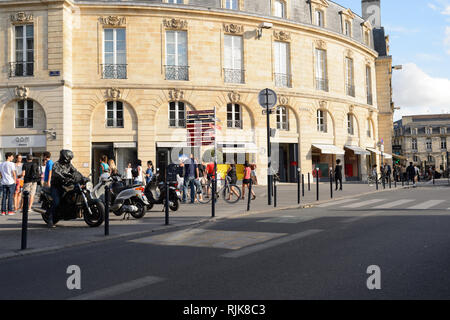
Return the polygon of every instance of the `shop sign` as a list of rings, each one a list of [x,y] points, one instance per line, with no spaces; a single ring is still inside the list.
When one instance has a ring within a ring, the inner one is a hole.
[[[0,136],[0,148],[11,148],[32,147],[46,147],[46,136],[44,135],[32,135],[28,136]]]

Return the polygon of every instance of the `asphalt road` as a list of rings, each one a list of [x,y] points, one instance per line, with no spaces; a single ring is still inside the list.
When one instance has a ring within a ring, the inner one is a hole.
[[[147,299],[216,300],[267,299],[274,300],[321,299],[450,299],[450,206],[449,187],[430,187],[357,197],[345,201],[302,210],[288,210],[224,220],[193,227],[114,240],[43,254],[0,260],[0,299]],[[379,282],[369,281],[381,285],[380,289],[369,290],[367,286],[368,278],[377,274],[367,273],[369,266],[378,266],[380,273]],[[67,268],[74,265],[79,267],[81,289],[68,290],[67,283],[77,284],[72,275],[67,273]]]

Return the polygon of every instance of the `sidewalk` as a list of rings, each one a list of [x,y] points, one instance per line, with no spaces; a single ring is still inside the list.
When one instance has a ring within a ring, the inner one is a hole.
[[[211,220],[211,204],[182,204],[177,212],[170,212],[170,226],[165,226],[165,214],[161,205],[154,207],[143,219],[137,220],[133,219],[125,220],[110,213],[110,237],[104,237],[104,226],[97,228],[89,228],[82,219],[75,221],[62,221],[58,223],[56,229],[47,229],[39,213],[33,210],[29,214],[28,249],[20,252],[22,215],[19,213],[14,216],[0,216],[0,259],[26,254],[56,250],[63,248],[137,234],[199,224]],[[316,185],[311,183],[311,191],[305,184],[305,197],[301,197],[301,205],[297,205],[297,184],[280,184],[277,188],[277,208],[268,205],[267,194],[267,186],[255,186],[256,200],[251,202],[251,210],[247,213],[247,195],[245,200],[232,205],[227,203],[223,199],[219,199],[216,206],[216,219],[220,219],[271,211],[312,206],[317,203],[316,198]],[[375,186],[370,186],[366,184],[349,184],[344,184],[344,191],[335,191],[333,186],[333,193],[334,199],[359,196],[369,193],[377,192]],[[320,183],[319,188],[319,203],[330,201],[330,183]],[[387,184],[385,191],[394,191],[394,183],[391,190]],[[378,192],[383,192],[383,188],[380,184]],[[397,190],[402,188],[401,183],[397,185]]]

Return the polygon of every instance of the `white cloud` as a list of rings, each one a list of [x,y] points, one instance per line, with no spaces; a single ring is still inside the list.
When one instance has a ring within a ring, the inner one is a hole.
[[[448,25],[445,30],[444,46],[446,47],[446,53],[450,55],[450,28]]]
[[[414,63],[408,63],[403,66],[403,70],[399,71],[394,71],[393,80],[393,99],[396,105],[402,109],[395,112],[395,121],[406,115],[431,114],[450,113],[450,79],[442,78],[433,78],[422,70]]]

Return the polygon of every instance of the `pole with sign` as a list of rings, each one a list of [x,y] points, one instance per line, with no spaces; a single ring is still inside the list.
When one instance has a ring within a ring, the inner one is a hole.
[[[267,88],[259,92],[258,99],[259,103],[263,109],[263,114],[265,113],[267,116],[267,145],[268,167],[268,173],[267,177],[268,187],[268,205],[271,205],[272,201],[272,180],[271,153],[271,148],[270,137],[271,133],[270,126],[270,119],[271,109],[276,105],[277,101],[277,94],[272,90]]]

